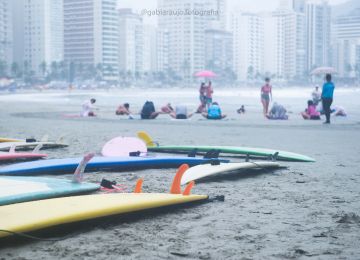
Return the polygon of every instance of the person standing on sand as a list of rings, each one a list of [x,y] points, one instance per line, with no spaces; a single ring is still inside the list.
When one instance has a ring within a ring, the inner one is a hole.
[[[319,90],[319,86],[317,85],[316,84],[315,89],[312,93],[311,96],[312,96],[312,100],[315,106],[317,106],[321,99],[321,94]]]
[[[199,90],[199,94],[200,104],[196,112],[196,113],[200,113],[204,112],[206,105],[206,97],[205,95],[206,87],[204,82],[202,82],[200,87]]]
[[[324,124],[330,124],[331,105],[333,101],[333,97],[335,86],[332,81],[332,77],[331,74],[326,74],[325,80],[327,81],[323,84],[321,98],[324,112],[326,117],[326,122],[325,120]]]
[[[270,84],[270,80],[269,78],[265,78],[265,84],[261,89],[261,100],[263,107],[263,113],[265,117],[268,115],[269,109],[269,104],[272,98],[272,87]]]
[[[207,87],[206,88],[205,94],[206,96],[206,106],[208,110],[209,108],[212,104],[213,103],[212,101],[212,97],[214,90],[213,92],[212,83],[210,80],[209,83]]]

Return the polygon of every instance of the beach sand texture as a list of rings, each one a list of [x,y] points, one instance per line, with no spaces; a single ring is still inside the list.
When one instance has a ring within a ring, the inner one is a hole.
[[[318,121],[303,121],[299,114],[304,108],[311,89],[302,90],[301,95],[297,94],[298,89],[291,91],[286,89],[274,91],[277,100],[291,111],[289,121],[268,121],[262,117],[258,89],[251,94],[237,90],[217,91],[214,98],[223,106],[224,112],[229,115],[227,121],[207,121],[196,115],[189,121],[174,121],[164,114],[154,121],[130,120],[113,115],[117,104],[128,101],[136,112],[146,99],[153,99],[157,108],[169,101],[188,105],[195,110],[198,102],[196,90],[187,90],[180,96],[170,91],[146,92],[139,97],[139,91],[131,90],[113,93],[103,92],[76,92],[70,95],[66,93],[0,95],[0,136],[16,138],[37,137],[47,134],[53,139],[63,135],[70,147],[56,150],[48,150],[49,158],[56,158],[80,156],[87,152],[100,152],[103,144],[115,136],[135,136],[137,131],[144,130],[151,134],[156,141],[165,144],[192,144],[251,146],[278,149],[304,154],[316,159],[315,163],[281,162],[287,169],[266,172],[252,171],[228,174],[222,177],[212,177],[196,184],[193,193],[225,196],[225,202],[217,201],[182,209],[167,211],[162,214],[142,215],[138,220],[116,223],[108,222],[101,226],[90,226],[62,241],[33,241],[22,244],[0,246],[0,259],[218,259],[307,259],[359,259],[360,221],[360,144],[360,113],[359,108],[360,92],[356,90],[339,90],[334,102],[345,107],[349,114],[348,118],[334,118],[332,125],[324,125]],[[144,192],[168,192],[175,169],[152,169],[147,170],[117,173],[100,172],[86,174],[86,181],[97,182],[103,177],[125,185],[131,192],[137,178],[144,177]],[[62,114],[77,114],[83,100],[95,96],[98,101],[100,118],[64,118]],[[248,110],[245,115],[237,115],[235,111],[243,103]],[[71,178],[70,174],[53,178]],[[244,161],[238,158],[233,161]]]

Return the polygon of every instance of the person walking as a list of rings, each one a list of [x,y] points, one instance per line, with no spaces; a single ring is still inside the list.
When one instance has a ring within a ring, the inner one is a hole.
[[[325,80],[327,81],[323,84],[321,98],[324,112],[326,117],[326,122],[325,120],[324,124],[330,124],[331,105],[333,101],[333,97],[335,86],[332,81],[332,77],[331,74],[326,74]]]
[[[270,84],[270,79],[268,78],[265,79],[265,84],[261,89],[261,100],[263,107],[263,113],[265,117],[268,115],[269,109],[269,104],[272,98],[272,88]]]

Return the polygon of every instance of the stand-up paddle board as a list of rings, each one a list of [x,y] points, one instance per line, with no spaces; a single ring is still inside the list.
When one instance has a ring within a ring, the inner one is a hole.
[[[130,154],[136,152],[134,153],[146,154],[147,150],[147,148],[145,144],[141,139],[134,137],[116,137],[107,142],[102,149],[102,152],[101,152],[103,156],[129,156]]]
[[[172,157],[95,157],[87,164],[86,171],[121,171],[137,169],[154,168],[166,168],[177,167],[184,163],[194,166],[200,164],[209,163],[213,161],[217,161],[219,159],[210,159],[187,157],[177,157]],[[65,159],[52,159],[37,161],[12,164],[0,168],[0,175],[29,175],[52,174],[60,174],[73,173],[82,158],[67,158]],[[228,160],[219,160],[223,162],[228,162]]]
[[[41,148],[45,149],[58,148],[67,147],[68,145],[64,143],[63,144],[63,139],[62,137],[57,140],[58,141],[48,141],[48,137],[46,134],[41,140],[29,139],[24,140],[22,141],[14,142],[10,142],[0,143],[0,151],[9,151],[10,149],[17,150],[31,150],[35,148],[41,144]]]
[[[0,152],[0,163],[5,162],[17,160],[32,160],[41,159],[47,157],[47,155],[46,154],[34,153],[25,153],[15,152],[17,153],[11,152]]]
[[[0,237],[4,237],[21,233],[21,234],[56,226],[88,220],[97,219],[104,217],[124,214],[138,212],[145,210],[175,205],[185,204],[198,201],[206,200],[209,197],[205,195],[190,195],[190,190],[194,184],[187,186],[182,194],[181,189],[178,181],[182,173],[178,171],[175,177],[171,190],[171,194],[141,193],[142,180],[139,180],[135,188],[135,193],[126,193],[76,196],[70,197],[49,199],[8,205],[0,207]]]
[[[199,165],[192,167],[185,171],[182,177],[181,181],[181,185],[210,176],[222,173],[241,170],[250,169],[264,169],[277,168],[281,166],[275,162],[243,162],[241,163],[230,163],[215,165],[207,164],[209,165]]]
[[[270,149],[260,148],[245,147],[225,146],[209,146],[187,145],[165,145],[160,145],[156,142],[145,132],[141,131],[142,132],[138,132],[138,137],[144,141],[147,146],[148,151],[161,152],[168,152],[185,153],[196,150],[198,152],[207,152],[213,150],[217,150],[222,153],[233,154],[247,155],[257,157],[265,157],[267,158],[272,156],[277,155],[277,160],[293,161],[306,162],[312,162],[316,161],[313,158],[303,155],[295,153],[284,151]]]

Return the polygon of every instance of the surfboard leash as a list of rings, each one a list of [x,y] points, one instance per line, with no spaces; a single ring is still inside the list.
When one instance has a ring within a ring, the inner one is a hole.
[[[6,230],[0,229],[0,232],[6,233],[20,237],[34,240],[41,241],[46,241],[55,242],[60,241],[77,236],[77,235],[81,234],[80,232],[75,234],[70,235],[59,238],[43,238],[35,236],[30,235],[25,233],[12,231],[8,230]]]

